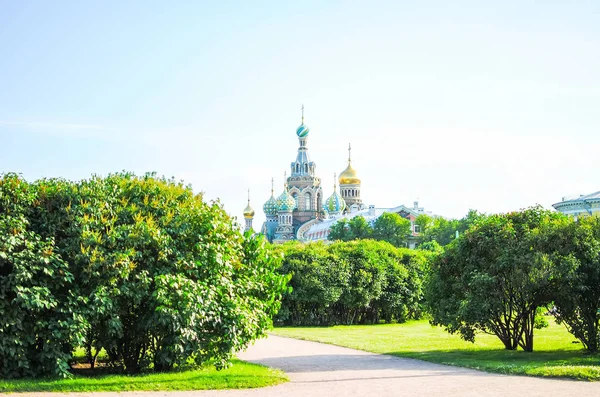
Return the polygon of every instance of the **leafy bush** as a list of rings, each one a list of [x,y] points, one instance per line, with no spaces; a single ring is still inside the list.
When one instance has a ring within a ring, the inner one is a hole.
[[[92,365],[99,349],[104,348],[113,364],[122,365],[128,372],[135,373],[150,367],[157,371],[165,371],[192,360],[199,364],[210,361],[219,367],[226,366],[234,353],[264,333],[279,305],[279,298],[286,289],[287,278],[276,273],[280,260],[273,256],[262,239],[243,235],[218,203],[207,204],[187,186],[149,174],[143,177],[122,173],[75,183],[59,180],[41,180],[31,187],[31,205],[23,205],[23,211],[33,232],[40,236],[38,245],[31,243],[32,256],[37,256],[51,244],[56,256],[48,259],[58,270],[37,281],[42,288],[55,288],[65,294],[56,303],[62,313],[74,319],[76,328],[85,332],[84,345]],[[78,340],[66,337],[61,343],[63,365]],[[30,258],[22,265],[31,272],[36,261]],[[52,361],[59,357],[57,353],[52,353]],[[40,317],[34,313],[34,320],[41,321]],[[50,299],[50,294],[45,292],[44,299]],[[41,271],[48,272],[47,264]]]
[[[280,323],[288,325],[320,325],[370,323],[400,321],[421,316],[420,304],[422,299],[422,277],[426,259],[420,252],[395,248],[391,244],[369,240],[348,241],[328,245],[317,243],[310,244],[288,243],[279,248],[284,254],[284,262],[279,272],[291,275],[292,292],[284,296],[281,311],[275,319]]]
[[[75,297],[71,290],[73,283],[73,276],[67,263],[57,254],[54,242],[51,238],[44,238],[30,230],[30,225],[26,215],[28,209],[34,204],[36,199],[32,187],[19,177],[13,174],[7,174],[0,178],[0,314],[0,377],[5,378],[44,375],[67,376],[69,367],[70,351],[69,346],[80,342],[82,334],[80,316],[73,312]]]

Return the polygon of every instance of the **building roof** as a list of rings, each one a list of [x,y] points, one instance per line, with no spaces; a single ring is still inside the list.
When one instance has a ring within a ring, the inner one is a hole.
[[[582,205],[586,204],[590,202],[596,202],[600,201],[600,191],[599,191],[586,195],[582,195],[578,197],[569,199],[565,197],[563,197],[562,201],[551,205],[556,209],[567,206],[575,206]]]

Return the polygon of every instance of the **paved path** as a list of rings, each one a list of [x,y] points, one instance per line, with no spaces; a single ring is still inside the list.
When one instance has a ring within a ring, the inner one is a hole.
[[[243,390],[179,392],[92,393],[94,397],[242,397],[359,396],[364,397],[393,396],[441,396],[445,397],[464,396],[480,397],[484,396],[569,397],[600,397],[600,382],[595,383],[490,374],[461,368],[428,363],[416,360],[380,355],[318,343],[271,336],[267,339],[260,340],[246,352],[240,355],[241,359],[282,369],[289,375],[291,382],[269,388]],[[67,393],[69,397],[82,396],[91,397],[91,394]],[[64,396],[65,394],[29,394],[40,396]]]

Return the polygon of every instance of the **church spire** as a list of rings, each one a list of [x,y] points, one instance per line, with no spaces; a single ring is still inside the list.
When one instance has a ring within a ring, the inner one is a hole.
[[[252,231],[253,231],[252,225],[252,221],[255,214],[255,210],[251,207],[250,202],[250,191],[248,188],[248,200],[247,207],[244,209],[243,213],[245,220],[245,232]]]

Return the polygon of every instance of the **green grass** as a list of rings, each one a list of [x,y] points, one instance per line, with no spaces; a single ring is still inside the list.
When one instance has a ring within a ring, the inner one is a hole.
[[[562,326],[556,324],[550,319],[548,328],[534,331],[534,353],[528,353],[521,351],[505,351],[501,343],[495,336],[482,334],[478,335],[474,344],[461,340],[459,336],[449,334],[440,327],[433,327],[425,320],[408,322],[403,324],[356,326],[315,327],[291,327],[275,328],[274,334],[288,337],[322,342],[372,352],[419,359],[432,362],[483,370],[490,372],[548,377],[559,377],[586,380],[600,380],[600,354],[587,354],[573,336]]]
[[[38,379],[16,380],[0,380],[0,392],[86,392],[109,391],[161,391],[258,388],[282,383],[288,380],[286,376],[281,371],[270,369],[266,367],[237,360],[234,360],[232,368],[220,371],[210,368],[180,372],[156,374],[144,374],[135,376],[117,375],[110,375],[90,377],[78,375],[71,379]]]

